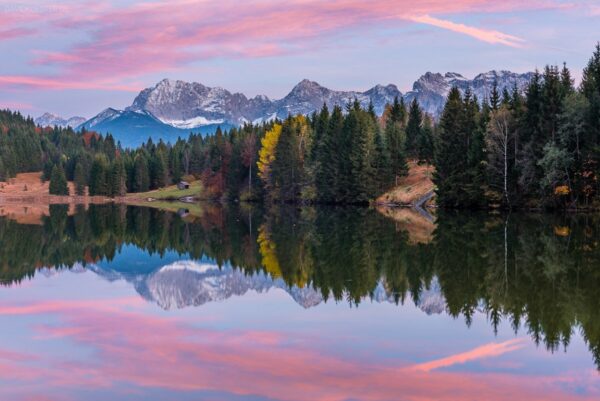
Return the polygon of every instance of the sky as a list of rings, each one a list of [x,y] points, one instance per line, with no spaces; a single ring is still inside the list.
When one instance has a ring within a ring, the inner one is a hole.
[[[16,109],[35,117],[47,111],[67,117],[78,115],[89,118],[107,107],[123,108],[130,105],[137,93],[165,78],[199,82],[252,96],[261,94],[280,99],[301,79],[308,78],[332,89],[365,90],[377,84],[396,84],[402,92],[410,90],[413,82],[426,72],[458,72],[469,78],[492,69],[525,72],[551,64],[567,63],[577,79],[600,38],[600,1],[596,0],[368,0],[164,0],[60,1],[32,0],[14,1],[0,0],[0,108]]]

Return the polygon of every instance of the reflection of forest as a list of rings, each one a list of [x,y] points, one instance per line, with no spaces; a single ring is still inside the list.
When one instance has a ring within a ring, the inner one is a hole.
[[[44,266],[72,266],[77,263],[90,263],[103,258],[111,260],[123,244],[132,244],[150,253],[179,252],[194,259],[213,258],[219,265],[228,264],[247,273],[262,271],[298,287],[312,286],[325,297],[358,304],[364,297],[370,297],[380,282],[401,303],[408,297],[417,301],[437,276],[451,316],[463,316],[469,325],[475,310],[487,312],[494,330],[502,318],[510,321],[516,331],[522,325],[535,339],[553,350],[567,345],[574,330],[580,328],[598,364],[600,360],[600,216],[578,215],[567,216],[531,215],[492,216],[486,215],[445,214],[438,216],[435,231],[426,235],[420,232],[418,241],[406,231],[410,224],[402,224],[370,209],[342,208],[300,208],[278,207],[267,212],[247,207],[207,205],[201,218],[180,218],[177,214],[121,205],[91,205],[88,211],[80,210],[71,216],[63,206],[52,206],[50,217],[44,217],[42,225],[26,225],[0,217],[0,281],[11,283],[32,276],[37,268]]]

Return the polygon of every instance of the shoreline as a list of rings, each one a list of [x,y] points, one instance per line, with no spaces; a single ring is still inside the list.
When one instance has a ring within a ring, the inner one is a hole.
[[[52,205],[72,205],[70,206],[97,204],[106,204],[110,203],[140,206],[156,207],[160,208],[160,204],[171,204],[192,205],[200,203],[212,203],[227,204],[228,202],[216,199],[209,199],[198,197],[185,196],[180,198],[155,198],[147,196],[137,196],[133,193],[125,196],[112,198],[104,196],[97,196],[47,195],[15,196],[0,194],[0,208],[12,206],[34,207],[42,207]],[[301,206],[312,206],[321,207],[336,206],[367,207],[397,209],[410,209],[415,210],[424,209],[428,211],[443,210],[449,212],[475,212],[502,213],[521,212],[550,214],[559,212],[566,213],[591,213],[600,212],[600,207],[587,207],[556,209],[532,208],[521,208],[510,210],[495,208],[479,209],[475,210],[467,209],[441,209],[434,204],[429,204],[430,193],[418,202],[406,203],[373,201],[365,204],[331,204],[311,202],[307,203],[299,202],[286,204]],[[233,201],[240,204],[244,203],[253,204],[260,203],[260,201]]]

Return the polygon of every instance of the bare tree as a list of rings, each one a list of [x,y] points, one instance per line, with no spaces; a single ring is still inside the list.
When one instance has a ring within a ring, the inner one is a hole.
[[[488,164],[490,172],[492,176],[492,184],[502,191],[502,195],[506,202],[509,209],[511,204],[509,190],[509,180],[511,156],[509,153],[511,150],[511,142],[514,141],[514,131],[513,133],[514,120],[510,111],[503,107],[494,112],[488,126],[488,130],[486,138],[486,144],[488,155]]]

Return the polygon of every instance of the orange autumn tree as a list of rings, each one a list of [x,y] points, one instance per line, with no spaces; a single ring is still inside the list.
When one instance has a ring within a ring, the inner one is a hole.
[[[266,132],[264,137],[261,140],[261,148],[259,151],[259,160],[257,161],[258,175],[263,182],[266,190],[272,189],[271,171],[272,163],[274,162],[276,149],[282,129],[281,124],[275,124],[272,129]]]

